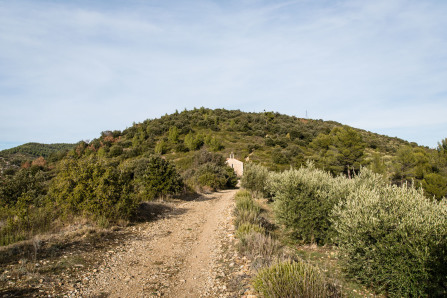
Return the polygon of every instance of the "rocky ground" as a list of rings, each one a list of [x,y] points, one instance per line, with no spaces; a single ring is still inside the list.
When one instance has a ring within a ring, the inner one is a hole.
[[[30,243],[27,254],[12,249],[0,251],[3,255],[0,271],[0,296],[106,297],[230,297],[253,296],[253,290],[249,287],[250,275],[250,262],[238,254],[236,249],[237,241],[234,236],[234,228],[232,222],[235,190],[227,190],[199,196],[188,201],[176,201],[146,204],[142,221],[132,226],[100,231],[93,229],[78,231],[62,244],[54,239],[36,239]],[[4,257],[9,252],[10,258]]]

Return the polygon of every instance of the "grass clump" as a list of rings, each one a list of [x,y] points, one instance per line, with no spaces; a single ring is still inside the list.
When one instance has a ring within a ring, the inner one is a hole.
[[[261,210],[260,206],[255,203],[251,198],[242,198],[236,201],[236,208],[238,211],[249,211],[259,214]]]
[[[241,239],[245,237],[247,235],[251,233],[265,233],[265,229],[262,226],[251,223],[244,222],[238,226],[236,233],[236,236]]]
[[[248,210],[236,210],[235,227],[237,228],[241,225],[245,223],[255,224],[259,223],[259,215],[256,211]]]
[[[240,246],[240,250],[252,261],[251,267],[256,270],[272,264],[276,260],[282,258],[281,246],[278,240],[274,239],[271,235],[266,234],[257,232],[252,232],[239,239],[241,240]]]
[[[252,282],[254,287],[263,297],[337,297],[342,296],[338,293],[337,286],[329,282],[325,276],[315,267],[303,261],[287,261],[278,263],[270,267],[260,270]]]
[[[253,200],[250,192],[245,190],[240,190],[235,196],[236,205],[235,212],[235,227],[238,228],[247,224],[256,225],[259,227],[259,216],[261,212],[260,206]],[[247,230],[247,227],[243,228]]]

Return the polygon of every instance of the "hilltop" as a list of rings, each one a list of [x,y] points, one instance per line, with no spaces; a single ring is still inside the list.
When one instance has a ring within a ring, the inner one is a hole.
[[[84,144],[85,152],[94,152],[99,155],[114,158],[126,159],[147,154],[158,154],[175,163],[180,172],[188,170],[193,163],[194,152],[203,148],[211,152],[215,152],[227,157],[233,152],[237,159],[261,164],[272,170],[283,170],[292,167],[298,168],[308,160],[314,160],[318,167],[327,169],[335,175],[342,173],[348,176],[362,167],[370,167],[374,171],[385,175],[392,183],[399,184],[407,182],[422,184],[428,174],[436,174],[435,180],[439,180],[441,176],[447,176],[447,168],[437,156],[438,151],[403,140],[348,126],[337,122],[299,118],[273,112],[251,113],[234,110],[200,108],[188,111],[178,112],[155,119],[149,119],[140,123],[136,123],[122,131],[104,131],[99,138],[95,139],[88,144]]]
[[[282,169],[291,166],[299,166],[307,159],[316,157],[315,147],[311,148],[312,143],[318,136],[329,135],[335,129],[351,128],[360,136],[365,145],[365,149],[370,155],[376,152],[391,156],[395,155],[399,148],[406,146],[418,147],[416,143],[411,144],[404,140],[385,136],[354,128],[332,121],[328,121],[299,118],[272,112],[256,113],[251,113],[221,109],[212,110],[204,108],[188,111],[178,112],[155,119],[148,119],[141,123],[136,123],[122,131],[104,131],[99,138],[92,140],[88,145],[87,151],[93,151],[108,157],[120,156],[127,158],[148,153],[154,153],[163,155],[168,159],[176,161],[181,168],[188,168],[180,162],[195,151],[205,147],[209,151],[218,152],[226,156],[234,152],[237,158],[244,160],[248,159],[265,165],[272,169]]]

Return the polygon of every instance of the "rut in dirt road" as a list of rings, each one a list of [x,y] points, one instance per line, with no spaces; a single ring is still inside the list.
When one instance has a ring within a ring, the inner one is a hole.
[[[172,212],[162,219],[139,226],[135,232],[135,238],[124,243],[117,249],[108,252],[103,263],[96,271],[95,275],[82,282],[86,284],[81,292],[73,293],[74,295],[91,296],[103,295],[113,297],[149,297],[153,296],[176,297],[232,297],[237,295],[228,291],[219,266],[221,255],[222,241],[228,241],[227,237],[233,237],[228,231],[232,229],[231,218],[236,190],[228,190],[202,196],[193,201],[183,202],[174,206]]]

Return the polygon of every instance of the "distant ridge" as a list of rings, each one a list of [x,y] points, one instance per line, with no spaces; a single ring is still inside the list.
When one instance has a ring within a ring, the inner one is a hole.
[[[7,149],[0,151],[0,156],[5,157],[9,157],[13,155],[23,155],[29,158],[35,158],[41,156],[45,158],[49,157],[53,153],[61,151],[70,150],[74,148],[76,144],[62,143],[47,144],[31,142],[13,148]]]

